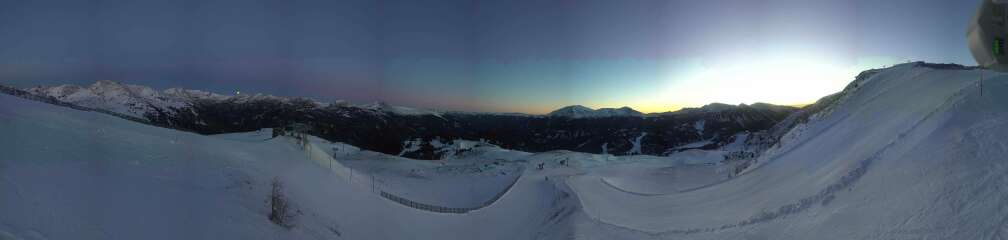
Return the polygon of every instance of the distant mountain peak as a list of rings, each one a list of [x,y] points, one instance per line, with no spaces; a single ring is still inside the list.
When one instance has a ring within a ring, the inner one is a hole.
[[[92,84],[92,86],[110,86],[121,85],[121,84],[115,81],[105,79],[107,80],[99,80]]]
[[[639,117],[644,116],[644,114],[629,107],[613,108],[606,108],[594,109],[580,105],[573,105],[564,107],[551,112],[546,116],[555,117],[578,118],[591,118],[614,117]]]
[[[742,110],[748,109],[752,110],[778,112],[784,112],[796,110],[796,107],[777,105],[759,102],[748,105],[743,103],[738,105],[734,105],[715,102],[700,107],[690,108],[684,108],[677,111],[673,111],[660,113],[651,113],[647,116],[657,116],[679,114],[710,113],[719,113],[727,111]]]
[[[356,105],[361,108],[376,110],[382,110],[387,108],[391,105],[383,101],[376,101],[371,103],[359,105]]]
[[[744,106],[744,104],[737,105],[733,105],[722,103],[715,102],[703,106],[699,109],[710,112],[717,112],[736,108],[742,106]]]
[[[567,112],[587,112],[594,111],[594,109],[581,105],[569,105],[571,106],[566,106],[553,111],[554,112],[566,111]]]
[[[442,113],[434,110],[407,107],[399,106],[395,106],[391,105],[386,102],[382,101],[377,101],[369,104],[357,105],[355,106],[359,108],[366,109],[389,114],[404,115],[431,115],[439,117],[442,117]]]

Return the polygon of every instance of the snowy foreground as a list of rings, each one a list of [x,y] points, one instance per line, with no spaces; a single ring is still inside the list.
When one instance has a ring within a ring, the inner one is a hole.
[[[1008,105],[1008,76],[987,79],[982,97],[975,86],[979,71],[937,70],[907,64],[887,69],[845,91],[838,102],[796,127],[741,175],[729,178],[731,163],[706,164],[720,153],[689,151],[667,157],[638,156],[621,157],[560,151],[532,154],[482,145],[465,154],[438,161],[417,161],[371,152],[313,137],[305,146],[288,137],[270,138],[270,131],[206,136],[149,126],[98,113],[79,111],[0,94],[0,212],[0,239],[1008,239]],[[290,229],[270,223],[268,198],[274,178],[281,184],[295,214]],[[414,207],[382,197],[382,192],[412,201],[449,208],[472,209],[463,213],[445,213]]]

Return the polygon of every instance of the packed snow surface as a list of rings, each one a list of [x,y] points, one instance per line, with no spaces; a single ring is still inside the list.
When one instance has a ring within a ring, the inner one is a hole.
[[[781,143],[767,151],[751,166],[723,160],[726,152],[739,147],[748,135],[736,135],[736,142],[719,150],[688,150],[668,156],[618,156],[559,151],[528,153],[487,146],[475,147],[472,153],[435,161],[409,160],[310,137],[305,142],[283,136],[272,139],[269,129],[246,133],[206,136],[149,126],[102,114],[76,110],[0,95],[0,189],[0,239],[1008,239],[1008,126],[1008,77],[988,73],[982,97],[975,85],[979,71],[933,69],[906,64],[884,70],[841,93],[839,100],[784,135]],[[272,180],[279,181],[296,214],[291,229],[270,223],[267,198]],[[419,203],[447,207],[478,207],[465,213],[441,213],[391,200],[377,193],[385,192]],[[730,173],[739,166],[750,166],[737,176]]]

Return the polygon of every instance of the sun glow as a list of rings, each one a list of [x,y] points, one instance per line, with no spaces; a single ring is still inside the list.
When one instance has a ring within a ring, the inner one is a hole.
[[[700,65],[691,70],[674,76],[668,87],[667,94],[662,101],[680,103],[686,106],[699,106],[712,102],[718,102],[731,104],[763,102],[784,105],[797,105],[811,103],[822,97],[842,90],[859,72],[868,68],[881,66],[885,62],[893,62],[888,60],[860,61],[856,64],[845,66],[814,58],[798,56],[766,58],[761,61],[740,62],[721,65]]]

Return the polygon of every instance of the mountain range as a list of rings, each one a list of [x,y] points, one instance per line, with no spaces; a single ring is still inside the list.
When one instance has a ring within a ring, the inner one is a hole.
[[[308,126],[309,133],[331,141],[342,142],[373,151],[419,159],[438,159],[451,152],[441,148],[456,140],[478,141],[510,149],[534,152],[565,150],[592,153],[665,155],[689,149],[714,149],[736,141],[750,141],[749,145],[768,145],[767,140],[758,144],[759,136],[799,109],[762,103],[734,105],[715,103],[698,108],[689,108],[673,112],[645,114],[628,107],[593,109],[578,105],[565,107],[544,115],[437,111],[391,105],[380,102],[360,105],[342,101],[327,103],[304,98],[281,97],[262,94],[223,95],[199,90],[172,88],[159,91],[149,87],[104,80],[88,86],[67,85],[34,87],[23,89],[4,88],[8,93],[76,107],[99,111],[159,126],[207,134],[253,131],[264,128],[277,128],[299,123]]]

